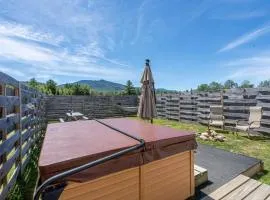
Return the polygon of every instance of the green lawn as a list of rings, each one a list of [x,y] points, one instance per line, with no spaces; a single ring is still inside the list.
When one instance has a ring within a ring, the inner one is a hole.
[[[246,134],[240,134],[239,136],[235,135],[230,132],[226,133],[222,133],[226,136],[226,141],[224,142],[204,141],[198,138],[197,141],[200,143],[215,146],[215,147],[227,150],[231,152],[238,153],[253,157],[260,159],[264,162],[264,170],[262,174],[258,175],[254,178],[262,182],[270,185],[270,138],[262,137],[251,137],[250,139],[246,137]],[[163,125],[171,127],[176,129],[189,130],[197,132],[202,132],[207,130],[207,127],[205,126],[193,123],[186,123],[168,120],[159,119],[155,119],[153,124]]]

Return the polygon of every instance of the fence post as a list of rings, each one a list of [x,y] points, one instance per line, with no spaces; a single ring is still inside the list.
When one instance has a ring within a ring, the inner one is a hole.
[[[22,143],[22,95],[21,82],[19,82],[19,94],[18,92],[19,100],[19,128],[20,138],[19,149],[20,153],[19,157],[20,171],[20,177],[22,177],[23,171],[23,164],[22,149],[23,144]]]
[[[6,163],[7,159],[7,152],[5,152],[1,155],[0,162],[0,163],[4,165]],[[4,143],[7,139],[7,130],[6,128],[2,130],[2,140]],[[7,175],[7,173],[4,178],[3,176],[2,183],[4,189],[8,182]],[[7,114],[7,109],[4,105],[2,108],[2,118],[5,118]],[[5,96],[6,96],[6,85],[4,84],[2,84],[2,95]]]

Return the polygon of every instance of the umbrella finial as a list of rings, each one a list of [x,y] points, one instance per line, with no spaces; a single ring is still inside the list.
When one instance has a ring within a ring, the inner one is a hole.
[[[148,66],[150,65],[150,59],[147,59],[145,60],[146,64],[145,62],[146,66]]]

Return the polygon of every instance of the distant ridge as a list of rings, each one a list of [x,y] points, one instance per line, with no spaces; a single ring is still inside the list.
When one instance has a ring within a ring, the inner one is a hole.
[[[109,81],[107,81],[102,79],[100,80],[82,80],[69,84],[81,84],[88,85],[92,88],[97,91],[104,92],[108,92],[121,91],[125,89],[125,86],[121,84]],[[61,86],[63,86],[62,84]]]
[[[122,91],[125,89],[125,85],[118,83],[113,82],[101,79],[102,80],[81,80],[76,82],[70,83],[67,84],[81,84],[88,85],[95,90],[101,92],[117,92]],[[169,90],[162,88],[156,88],[156,92],[159,93],[175,93],[178,91],[173,90]],[[64,86],[64,84],[63,84],[59,86]],[[141,88],[139,87],[134,87],[137,88]]]

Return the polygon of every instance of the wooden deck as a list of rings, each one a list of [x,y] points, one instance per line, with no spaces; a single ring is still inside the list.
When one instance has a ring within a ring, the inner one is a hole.
[[[207,169],[205,169],[197,165],[195,165],[194,168],[195,184],[196,187],[208,181],[208,173]]]
[[[244,175],[239,175],[210,194],[209,194],[207,199],[222,200],[252,200],[270,200],[270,186],[250,178]]]

